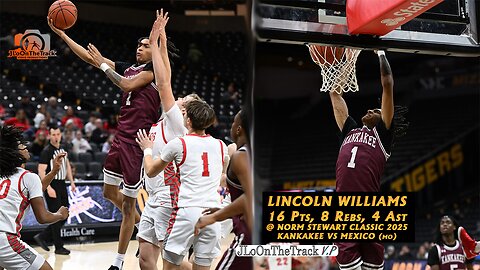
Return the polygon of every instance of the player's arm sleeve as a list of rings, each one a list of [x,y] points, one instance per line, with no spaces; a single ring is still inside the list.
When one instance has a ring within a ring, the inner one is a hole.
[[[125,72],[125,70],[129,68],[131,65],[129,63],[118,61],[115,62],[115,66],[114,68],[117,73],[123,76]]]
[[[169,162],[174,161],[178,164],[182,162],[185,153],[184,153],[182,141],[178,138],[175,139],[167,143],[161,154],[161,160],[162,160],[169,163]]]
[[[150,63],[147,63],[143,69],[143,71],[152,71],[153,73],[154,68],[153,70],[153,66],[152,62],[148,62]]]
[[[172,130],[175,137],[181,137],[185,135],[186,129],[185,129],[183,116],[181,111],[177,104],[175,104],[169,111],[165,113],[166,115],[166,119],[165,119],[167,127],[168,127]]]
[[[386,153],[391,153],[391,148],[393,141],[393,137],[394,123],[392,122],[389,129],[387,129],[383,120],[381,120],[377,123],[376,128],[377,132],[382,144],[385,149]]]
[[[430,248],[428,255],[427,264],[431,266],[436,265],[440,265],[440,260],[438,255],[438,251],[436,246],[432,246],[434,247]]]
[[[357,122],[350,116],[348,116],[344,123],[343,128],[340,135],[340,142],[344,142],[343,141],[349,132],[358,126]]]
[[[23,180],[23,184],[28,192],[28,194],[23,194],[26,195],[28,200],[30,200],[37,197],[43,197],[43,193],[41,180],[40,180],[39,176],[33,173],[28,173],[24,175]]]

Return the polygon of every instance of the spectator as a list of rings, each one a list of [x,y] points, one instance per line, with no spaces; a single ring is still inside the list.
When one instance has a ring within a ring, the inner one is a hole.
[[[118,114],[114,115],[110,115],[108,122],[105,122],[104,127],[104,129],[108,131],[108,133],[113,134],[115,134],[117,130],[118,122]]]
[[[387,245],[386,251],[384,255],[385,260],[392,260],[396,259],[395,247],[393,245],[389,245],[388,247]]]
[[[34,121],[34,127],[38,129],[40,125],[41,121],[45,120],[46,118],[47,112],[46,108],[46,104],[41,104],[40,108],[38,109],[33,121]]]
[[[61,122],[62,126],[65,126],[66,122],[70,120],[72,120],[75,127],[75,128],[82,129],[83,129],[83,121],[79,118],[74,115],[74,110],[72,106],[68,106],[66,113],[66,115],[62,118]]]
[[[403,245],[399,253],[398,258],[400,260],[404,261],[413,260],[414,258],[414,257],[411,252],[409,247],[407,246],[409,245]]]
[[[188,59],[191,64],[196,65],[200,62],[203,56],[203,53],[200,51],[195,43],[191,43],[189,46],[188,55]]]
[[[9,35],[2,37],[0,37],[0,43],[4,42],[7,43],[9,48],[13,48],[14,46],[14,38],[17,33],[17,29],[13,28],[12,28]]]
[[[80,177],[78,177],[77,172],[77,171],[76,167],[74,163],[71,163],[72,175],[74,179],[74,182],[76,182],[80,180],[84,180]]]
[[[228,85],[227,92],[222,93],[222,101],[236,104],[238,101],[239,95],[238,91],[237,91],[234,83],[232,82]]]
[[[97,114],[96,112],[92,112],[90,115],[89,120],[88,124],[87,122],[84,128],[84,131],[87,138],[90,139],[91,136],[93,131],[94,130],[96,129],[95,122],[97,119]]]
[[[75,138],[72,140],[73,148],[73,152],[78,154],[79,153],[85,153],[92,150],[91,146],[90,145],[87,140],[84,139],[83,136],[82,132],[79,130],[77,130],[75,134]]]
[[[107,153],[110,151],[111,147],[112,144],[115,136],[112,134],[111,133],[108,137],[107,141],[102,145],[102,152]]]
[[[24,94],[21,98],[20,102],[16,105],[17,109],[23,109],[25,112],[28,119],[32,119],[34,118],[36,113],[36,109],[34,105],[30,102],[30,98],[28,95]]]
[[[425,256],[428,258],[428,254],[430,249],[432,245],[433,244],[427,241],[425,241],[422,246],[425,248],[426,252]]]
[[[56,123],[57,122],[63,117],[65,111],[63,110],[65,109],[60,108],[57,103],[57,98],[53,96],[49,98],[47,106],[47,112],[50,113],[50,114],[52,121]]]
[[[103,144],[106,140],[108,135],[104,130],[103,127],[103,123],[101,119],[97,119],[95,122],[96,129],[92,131],[92,135],[90,139],[90,141],[98,145],[99,145]]]
[[[35,137],[37,137],[40,132],[46,133],[45,134],[47,138],[49,134],[49,130],[47,124],[45,120],[42,120],[40,123],[40,124],[35,134]]]
[[[32,159],[35,161],[39,161],[42,150],[46,147],[48,142],[47,139],[47,133],[44,131],[39,130],[39,132],[37,132],[35,139],[29,150],[32,155]]]
[[[428,254],[426,249],[424,245],[421,245],[418,249],[416,256],[417,259],[422,259],[420,260],[428,259]]]
[[[28,120],[26,117],[25,111],[22,109],[18,109],[15,116],[5,121],[4,125],[12,125],[20,129],[24,132],[30,129],[30,125]]]
[[[62,134],[62,139],[63,137],[62,144],[63,148],[68,152],[71,152],[73,148],[74,131],[72,130],[64,130]]]
[[[70,119],[66,121],[64,127],[64,131],[67,130],[72,131],[76,131],[77,129],[74,124],[74,120],[72,119]]]

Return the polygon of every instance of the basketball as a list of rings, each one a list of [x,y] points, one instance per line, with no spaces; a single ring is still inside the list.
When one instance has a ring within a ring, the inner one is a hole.
[[[77,19],[77,9],[75,5],[71,1],[65,0],[58,0],[53,3],[50,7],[48,13],[48,17],[53,20],[53,25],[57,28],[64,30],[69,28],[73,26]]]
[[[323,65],[323,64],[327,63],[332,64],[337,60],[337,61],[341,59],[344,53],[345,49],[340,47],[333,47],[317,45],[311,45],[310,52],[311,55],[313,59],[318,59],[319,63]]]

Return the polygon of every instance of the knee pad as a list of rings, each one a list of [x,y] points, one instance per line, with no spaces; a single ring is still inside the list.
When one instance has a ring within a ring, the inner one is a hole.
[[[179,255],[172,252],[168,251],[164,249],[163,252],[163,259],[167,260],[169,262],[178,266],[180,266],[182,261],[183,261],[184,256],[183,255]]]
[[[200,258],[196,256],[195,257],[193,262],[198,265],[200,266],[204,266],[207,267],[211,265],[213,260],[212,258]]]

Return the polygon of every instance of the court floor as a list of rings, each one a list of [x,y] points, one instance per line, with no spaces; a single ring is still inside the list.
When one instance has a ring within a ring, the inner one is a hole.
[[[48,253],[39,247],[34,247],[38,252],[46,258],[46,259],[55,270],[73,270],[107,270],[110,266],[115,256],[118,242],[107,242],[103,243],[65,245],[66,248],[71,250],[71,254],[67,256],[54,254],[53,249]],[[138,241],[131,240],[126,255],[123,270],[140,270],[138,259],[135,256],[138,246]],[[231,234],[221,241],[222,253],[213,263],[211,269],[215,269],[217,263],[223,253],[229,246],[235,235]],[[162,261],[160,258],[157,265],[158,269],[162,269]]]

